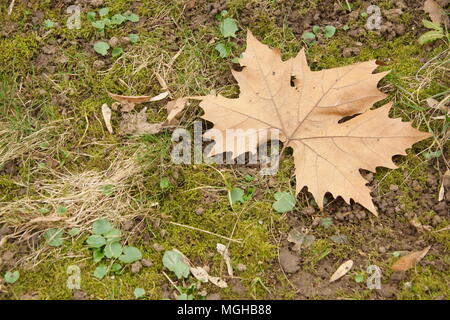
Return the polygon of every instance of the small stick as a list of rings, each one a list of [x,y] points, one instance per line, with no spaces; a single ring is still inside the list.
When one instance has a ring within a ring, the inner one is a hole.
[[[15,2],[15,0],[12,0],[9,6],[8,11],[8,15],[11,15]]]
[[[242,241],[240,240],[229,238],[212,232],[205,230],[200,229],[195,227],[190,226],[181,224],[174,222],[168,222],[171,224],[182,227],[197,231],[198,231],[212,235],[225,239],[231,242],[242,243]]]
[[[170,278],[164,271],[162,273],[180,294],[182,294],[182,292],[178,287]]]

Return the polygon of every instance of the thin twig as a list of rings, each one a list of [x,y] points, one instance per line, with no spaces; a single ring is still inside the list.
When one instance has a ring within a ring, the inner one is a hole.
[[[12,0],[9,6],[8,11],[8,15],[11,15],[15,2],[15,0]]]
[[[171,222],[168,222],[173,225],[174,225],[186,228],[193,230],[198,231],[212,235],[225,239],[232,242],[238,243],[242,243],[242,240],[238,239],[234,239],[223,236],[212,232],[194,227],[169,221]]]

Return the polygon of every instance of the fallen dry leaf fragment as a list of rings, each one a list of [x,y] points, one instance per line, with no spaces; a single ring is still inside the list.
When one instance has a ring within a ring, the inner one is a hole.
[[[156,134],[160,132],[162,128],[162,123],[148,123],[147,121],[146,108],[144,108],[138,113],[133,114],[129,113],[125,113],[122,115],[122,119],[120,123],[120,129],[121,133],[126,134],[138,135],[143,134]]]
[[[377,212],[372,200],[367,182],[360,173],[359,168],[374,172],[378,166],[397,168],[392,159],[393,155],[402,154],[414,143],[429,137],[430,133],[421,132],[411,127],[410,123],[388,117],[391,103],[371,111],[372,104],[387,97],[377,88],[377,84],[387,73],[372,74],[377,66],[374,60],[337,68],[318,71],[312,71],[308,66],[304,49],[293,59],[282,61],[279,49],[271,49],[257,40],[249,31],[247,37],[247,47],[239,61],[243,71],[231,71],[240,88],[240,96],[236,99],[231,99],[218,95],[207,95],[199,105],[204,111],[203,118],[214,123],[213,129],[218,130],[226,137],[226,129],[244,129],[242,136],[248,138],[243,151],[239,150],[243,145],[227,144],[225,138],[221,144],[216,139],[214,130],[205,131],[205,137],[217,141],[209,156],[231,151],[234,159],[245,151],[255,153],[259,145],[269,140],[271,129],[278,129],[281,142],[293,149],[296,179],[296,195],[306,186],[321,209],[324,205],[324,196],[328,191],[336,197],[341,196],[348,204],[351,198],[365,207],[376,216]],[[349,120],[339,123],[346,116],[356,116]]]
[[[414,218],[409,221],[409,222],[419,233],[427,231],[431,231],[431,226],[427,225],[423,225],[418,219],[416,215]]]
[[[108,92],[108,95],[113,99],[119,102],[124,103],[129,103],[138,104],[148,102],[153,97],[147,96],[127,96],[119,95]]]
[[[339,266],[335,273],[332,275],[329,281],[330,283],[335,281],[339,279],[345,275],[352,267],[353,266],[353,262],[352,260],[348,260]]]
[[[209,276],[208,280],[212,283],[220,288],[226,288],[228,286],[226,282],[220,278],[219,277],[215,277]]]
[[[167,120],[165,121],[165,125],[174,125],[178,124],[178,120],[176,118],[180,112],[182,112],[185,107],[187,102],[187,98],[181,98],[174,100],[167,103],[166,108],[168,114],[167,116]]]
[[[439,24],[443,24],[448,25],[449,21],[449,19],[445,11],[436,1],[432,0],[426,0],[423,6],[424,11],[429,14],[430,18],[434,23]]]
[[[107,104],[103,104],[101,108],[104,121],[107,129],[110,134],[113,134],[113,129],[111,123],[111,110],[108,106]]]
[[[225,245],[218,243],[216,247],[217,251],[223,258],[227,267],[227,271],[229,275],[229,276],[233,276],[233,269],[231,265],[230,257],[228,249]]]
[[[391,269],[394,271],[406,271],[410,269],[416,265],[428,252],[430,250],[431,246],[429,246],[424,249],[420,251],[413,252],[404,256],[400,258],[392,265]]]
[[[201,267],[190,267],[190,270],[193,276],[198,280],[202,282],[208,282],[209,275],[208,272]]]
[[[169,94],[169,92],[167,91],[164,92],[156,96],[152,97],[149,101],[153,102],[162,100],[166,98]]]
[[[205,268],[207,267],[198,267],[194,266],[192,262],[180,251],[174,247],[173,251],[177,252],[182,256],[183,260],[184,263],[188,265],[193,276],[198,280],[202,282],[207,282],[209,281],[215,285],[221,288],[225,288],[227,287],[227,283],[225,281],[218,277],[214,277],[210,276],[207,270]]]

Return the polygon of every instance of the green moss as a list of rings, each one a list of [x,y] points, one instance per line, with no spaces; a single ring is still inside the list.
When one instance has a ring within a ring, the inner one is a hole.
[[[0,39],[0,46],[2,49],[0,52],[0,73],[4,73],[19,72],[26,73],[32,70],[33,66],[31,60],[37,52],[38,47],[38,43],[34,35],[29,35],[27,36],[18,36],[11,38]]]
[[[415,272],[410,270],[411,278],[408,284],[403,283],[403,289],[397,297],[398,299],[413,300],[430,300],[439,299],[446,300],[450,299],[450,284],[448,278],[448,274],[445,272],[437,272],[436,270],[432,270],[428,267],[418,267]]]

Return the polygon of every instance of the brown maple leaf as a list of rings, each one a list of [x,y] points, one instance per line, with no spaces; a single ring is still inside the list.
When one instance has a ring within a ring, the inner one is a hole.
[[[270,134],[257,134],[274,129],[279,129],[280,140],[287,147],[292,147],[294,156],[297,194],[306,186],[321,209],[325,193],[329,192],[336,197],[340,196],[348,203],[351,197],[376,215],[376,210],[370,195],[370,190],[366,185],[367,181],[360,175],[359,168],[375,172],[378,166],[397,168],[392,161],[392,155],[401,154],[414,143],[430,136],[411,127],[410,123],[388,117],[391,103],[370,111],[374,103],[387,97],[376,88],[379,81],[387,72],[372,74],[377,66],[374,60],[337,68],[318,71],[313,71],[308,67],[304,49],[294,58],[282,62],[279,50],[270,48],[257,40],[249,31],[247,37],[247,48],[239,62],[244,69],[232,72],[240,87],[239,97],[235,99],[212,95],[205,96],[200,104],[204,111],[203,118],[214,123],[214,128],[225,134],[227,129],[254,129],[243,133],[247,138],[244,152],[256,152],[258,145],[270,139]],[[225,152],[233,152],[233,158],[239,156],[237,146],[231,149],[225,142],[214,147],[214,154]],[[215,140],[213,129],[205,132],[205,137]],[[344,117],[358,115],[347,121],[339,123]]]

